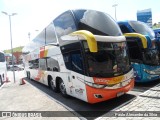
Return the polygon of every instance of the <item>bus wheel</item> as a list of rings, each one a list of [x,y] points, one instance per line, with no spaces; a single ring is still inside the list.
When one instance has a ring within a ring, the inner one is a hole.
[[[58,92],[58,88],[55,86],[54,81],[52,77],[51,76],[49,82],[51,83],[49,83],[51,88],[54,92]]]
[[[30,78],[30,72],[28,72],[27,77],[29,80]]]
[[[1,76],[0,77],[0,86],[3,84]]]
[[[66,88],[64,83],[63,80],[60,79],[59,82],[59,87],[60,91],[64,97],[68,97],[67,93],[66,92]]]

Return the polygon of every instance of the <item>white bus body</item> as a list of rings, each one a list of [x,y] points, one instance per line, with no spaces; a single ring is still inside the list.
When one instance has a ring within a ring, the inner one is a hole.
[[[1,85],[6,81],[7,73],[6,62],[5,58],[5,54],[2,52],[0,52],[0,85]]]

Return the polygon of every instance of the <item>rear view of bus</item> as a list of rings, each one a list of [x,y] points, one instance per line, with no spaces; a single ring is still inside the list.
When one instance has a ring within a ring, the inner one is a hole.
[[[115,21],[107,14],[102,12],[91,10],[70,10],[65,12],[53,20],[52,25],[54,24],[54,31],[56,36],[57,44],[53,44],[52,42],[45,41],[50,45],[45,45],[41,51],[40,58],[45,60],[50,58],[54,59],[54,63],[50,65],[50,69],[48,64],[52,61],[43,62],[46,64],[47,62],[48,69],[43,71],[43,78],[37,79],[42,83],[47,83],[48,80],[48,85],[55,91],[59,90],[63,96],[69,95],[90,103],[95,103],[111,99],[122,95],[132,89],[134,86],[133,70],[131,66],[130,61],[128,54],[128,50],[125,37],[122,34],[119,27]],[[27,74],[32,78],[33,74],[30,72],[34,70],[27,69]],[[45,28],[46,36],[49,32],[47,34],[47,27]],[[30,58],[32,57],[30,52]]]
[[[132,65],[135,71],[136,81],[137,82],[147,82],[159,79],[160,77],[160,52],[158,49],[157,42],[155,39],[155,35],[152,29],[144,23],[139,21],[122,21],[118,23],[122,31],[126,37],[131,59]]]
[[[2,52],[0,52],[0,87],[6,80],[7,74],[6,76],[7,72],[6,65],[5,54]]]

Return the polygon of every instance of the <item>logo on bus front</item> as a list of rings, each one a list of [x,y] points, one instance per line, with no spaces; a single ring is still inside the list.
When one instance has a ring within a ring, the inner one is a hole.
[[[100,84],[104,84],[111,85],[119,83],[124,79],[124,76],[117,76],[119,77],[109,78],[98,78],[94,77],[93,79],[95,83]]]

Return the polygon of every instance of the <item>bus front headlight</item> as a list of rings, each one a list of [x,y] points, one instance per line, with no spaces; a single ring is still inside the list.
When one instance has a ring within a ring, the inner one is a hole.
[[[106,85],[97,84],[85,81],[85,83],[89,86],[96,88],[105,88]]]

